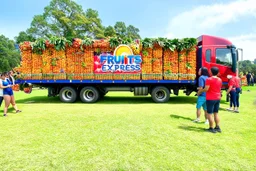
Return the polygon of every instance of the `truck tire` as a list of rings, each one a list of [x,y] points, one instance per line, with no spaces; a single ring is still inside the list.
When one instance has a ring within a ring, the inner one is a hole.
[[[72,103],[76,101],[77,97],[77,92],[74,88],[70,87],[64,87],[60,90],[59,97],[62,102],[68,103]]]
[[[151,94],[151,96],[154,102],[159,103],[164,103],[168,101],[170,97],[170,93],[169,89],[166,89],[168,88],[162,86],[158,86],[158,87],[153,88]]]
[[[84,87],[80,92],[80,98],[82,102],[89,103],[93,103],[97,101],[99,99],[100,95],[99,91],[96,88],[92,87]]]

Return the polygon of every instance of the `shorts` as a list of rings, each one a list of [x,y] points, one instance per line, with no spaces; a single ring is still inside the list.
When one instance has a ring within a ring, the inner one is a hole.
[[[220,100],[206,100],[207,109],[207,113],[209,114],[218,113],[219,108],[220,104]]]
[[[5,91],[4,90],[3,95],[7,95],[12,96],[13,95],[13,91]]]
[[[201,109],[202,106],[204,110],[207,110],[206,101],[206,97],[204,96],[198,96],[197,101],[196,109],[197,107],[197,109]]]

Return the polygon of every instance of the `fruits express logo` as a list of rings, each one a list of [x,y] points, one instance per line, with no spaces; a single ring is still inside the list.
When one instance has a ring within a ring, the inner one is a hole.
[[[98,73],[107,73],[111,72],[118,73],[136,73],[141,72],[141,67],[142,59],[140,55],[133,55],[133,51],[132,50],[129,46],[125,45],[119,45],[115,50],[113,55],[109,54],[106,53],[96,57],[95,60],[95,72]]]

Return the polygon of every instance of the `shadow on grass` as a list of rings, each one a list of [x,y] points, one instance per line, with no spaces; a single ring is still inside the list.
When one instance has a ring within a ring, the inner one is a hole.
[[[188,131],[202,132],[206,132],[206,129],[204,128],[192,126],[180,126],[177,128],[182,129]]]
[[[194,120],[188,117],[181,116],[179,115],[171,114],[170,117],[177,119],[182,119],[192,121]]]
[[[104,96],[106,97],[102,98],[98,101],[97,100],[97,104],[155,104],[151,97],[152,96],[141,96],[137,97],[133,96]],[[57,97],[38,96],[34,96],[32,97],[21,99],[16,100],[17,103],[22,103],[27,104],[32,103],[30,104],[37,103],[62,103],[57,95]],[[170,100],[166,103],[169,104],[196,104],[196,97],[182,96],[177,96],[173,97],[170,97]],[[79,100],[78,100],[74,103],[83,103]]]

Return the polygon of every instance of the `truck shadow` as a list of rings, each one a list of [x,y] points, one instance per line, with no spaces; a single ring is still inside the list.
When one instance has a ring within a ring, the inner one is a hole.
[[[99,104],[156,104],[152,99],[150,96],[141,97],[127,96],[105,96],[95,103]],[[37,103],[57,103],[55,104],[64,103],[60,101],[59,97],[36,96],[34,96],[32,97],[21,99],[16,100],[16,103],[20,103],[27,104],[32,103],[30,104]],[[196,105],[196,103],[197,97],[189,96],[172,96],[168,102],[166,103],[161,103],[164,104],[191,104]],[[87,104],[85,103],[84,103],[79,100],[78,100],[74,103],[78,103]],[[224,99],[221,103],[225,103]],[[226,110],[224,109],[219,109],[222,110]]]

